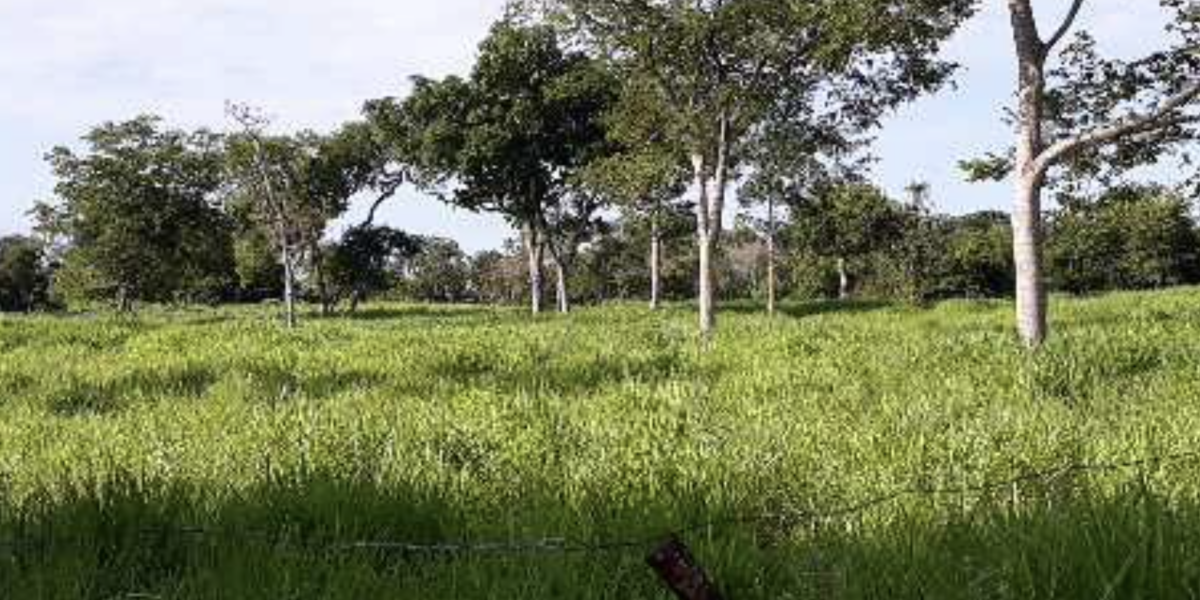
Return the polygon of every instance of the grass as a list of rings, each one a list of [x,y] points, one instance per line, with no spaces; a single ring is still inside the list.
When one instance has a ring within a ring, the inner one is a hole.
[[[308,320],[297,332],[285,332],[261,309],[152,312],[131,320],[105,316],[0,318],[0,598],[668,598],[643,563],[657,535],[685,528],[688,543],[731,598],[1200,598],[1200,462],[1177,459],[1124,468],[1060,472],[995,488],[990,483],[1069,464],[1111,464],[1188,453],[1200,447],[1200,289],[1055,302],[1055,339],[1036,357],[1017,350],[1007,304],[952,302],[927,310],[874,305],[790,305],[774,320],[740,306],[725,313],[714,348],[704,352],[694,337],[692,313],[681,307],[657,315],[635,306],[612,306],[533,321],[519,310],[377,306],[355,319]],[[422,543],[543,539],[580,541],[647,540],[636,547],[589,553],[424,555],[342,547],[349,540],[392,540]],[[901,496],[837,518],[804,518],[856,506],[900,489],[943,490]]]

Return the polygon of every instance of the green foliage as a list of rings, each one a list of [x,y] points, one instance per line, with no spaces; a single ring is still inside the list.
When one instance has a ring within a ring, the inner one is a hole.
[[[1093,202],[1071,202],[1052,219],[1048,255],[1052,280],[1058,288],[1075,293],[1128,289],[1158,288],[1200,281],[1200,243],[1189,203],[1169,191],[1154,188],[1126,187],[1113,190]]]
[[[694,233],[694,218],[688,206],[671,203],[665,204],[650,212],[627,211],[611,230],[583,250],[579,259],[579,266],[574,274],[572,287],[583,299],[596,301],[615,300],[644,300],[650,296],[650,253],[652,219],[657,219],[662,246],[661,267],[661,293],[663,299],[679,301],[690,300],[695,296],[696,264],[696,252],[692,237]]]
[[[793,216],[789,234],[797,251],[812,256],[846,261],[849,271],[856,276],[867,269],[873,256],[886,255],[904,235],[903,212],[901,206],[889,198],[878,188],[865,184],[849,184],[831,188],[826,192],[792,208]]]
[[[440,81],[419,79],[412,95],[397,107],[395,102],[375,101],[367,111],[391,117],[378,119],[411,158],[426,187],[451,188],[442,192],[447,200],[472,210],[485,210],[499,213],[518,226],[541,226],[567,186],[603,143],[606,135],[601,122],[617,86],[601,66],[579,53],[563,49],[553,29],[504,21],[496,24],[483,44],[469,80],[452,77]]]
[[[18,542],[0,547],[0,596],[13,599],[154,596],[169,598],[666,598],[643,559],[660,534],[695,524],[718,523],[683,535],[728,595],[746,599],[837,598],[1189,598],[1196,582],[1200,484],[1191,462],[1154,462],[1141,469],[1062,471],[1062,465],[1117,463],[1193,451],[1199,445],[1200,291],[1179,291],[1057,303],[1061,333],[1034,357],[1011,342],[1008,304],[953,302],[927,310],[852,303],[785,303],[778,318],[731,312],[711,351],[701,352],[687,310],[611,306],[531,323],[517,311],[383,305],[365,307],[358,319],[312,320],[303,330],[281,331],[257,308],[144,313],[136,319],[0,318],[0,540]],[[470,542],[544,537],[586,542],[648,540],[627,550],[565,555],[537,553],[434,557],[346,547],[348,541]],[[898,489],[922,490],[843,516],[811,520],[806,515],[855,506]],[[978,493],[934,492],[1007,480],[1037,470],[1054,474]]]
[[[400,231],[386,227],[367,226],[351,228],[325,254],[324,272],[328,282],[330,297],[324,300],[335,305],[348,298],[353,312],[361,302],[374,295],[386,291],[396,283],[392,270],[403,266],[423,251],[424,241]]]
[[[49,275],[45,265],[42,247],[36,240],[21,236],[0,237],[0,311],[19,311],[26,312],[45,307],[48,300],[49,283]]]
[[[1148,123],[1100,143],[1088,143],[1055,160],[1046,183],[1072,193],[1114,184],[1121,176],[1138,167],[1155,164],[1187,150],[1186,143],[1195,139],[1196,97],[1184,98],[1178,95],[1193,86],[1197,59],[1195,52],[1200,36],[1200,21],[1195,3],[1181,0],[1160,0],[1165,31],[1155,39],[1154,50],[1131,60],[1103,56],[1097,38],[1082,23],[1069,22],[1077,30],[1072,37],[1057,40],[1045,69],[1045,87],[1038,126],[1043,135],[1038,152],[1064,142],[1085,137],[1158,110],[1172,100],[1185,100]],[[1015,147],[987,154],[982,158],[960,161],[960,168],[974,181],[1000,181],[1014,172],[1016,154]],[[1017,126],[1017,111],[1006,109],[1004,119],[1009,125]],[[1071,33],[1069,29],[1062,30],[1064,36]]]
[[[471,266],[467,256],[455,241],[443,238],[430,237],[421,239],[420,248],[407,263],[405,277],[399,290],[407,299],[424,302],[445,303],[465,302],[471,298]]]
[[[945,225],[946,245],[943,259],[943,279],[938,287],[938,295],[965,297],[1006,297],[1012,294],[1015,287],[1013,257],[1011,246],[1012,234],[1010,220],[1007,214],[996,212],[982,212],[950,219]]]
[[[231,225],[217,204],[217,192],[222,183],[222,156],[218,137],[206,131],[187,132],[162,128],[159,118],[146,116],[122,123],[108,123],[95,128],[84,138],[89,148],[82,156],[66,148],[56,148],[47,156],[56,177],[56,205],[38,214],[54,221],[39,226],[64,234],[71,247],[67,265],[83,276],[74,279],[88,282],[85,293],[98,299],[114,300],[124,308],[134,301],[198,300],[218,296],[233,276]]]
[[[279,298],[282,294],[283,267],[279,262],[269,237],[258,227],[252,226],[244,229],[236,236],[234,246],[234,256],[238,281],[238,296],[240,300],[264,300],[270,298]]]

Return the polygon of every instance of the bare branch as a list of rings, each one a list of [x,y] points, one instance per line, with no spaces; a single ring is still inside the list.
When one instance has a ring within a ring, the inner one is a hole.
[[[1064,39],[1071,29],[1083,6],[1085,0],[1074,0],[1070,9],[1064,20],[1057,30],[1043,46],[1043,51],[1047,54]]]
[[[397,178],[388,183],[373,202],[366,218],[359,228],[365,229],[373,226],[378,211],[383,204],[395,195],[404,182],[404,178]]]

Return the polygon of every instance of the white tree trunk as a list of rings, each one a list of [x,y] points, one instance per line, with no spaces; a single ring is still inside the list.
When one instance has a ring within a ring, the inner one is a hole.
[[[532,314],[537,315],[542,312],[542,270],[544,247],[535,229],[529,226],[525,226],[525,233],[528,262],[531,310]]]
[[[850,277],[848,272],[846,259],[839,257],[837,260],[837,268],[839,279],[839,299],[844,301],[850,299]]]
[[[556,279],[556,298],[558,311],[562,314],[568,314],[570,311],[570,301],[568,291],[567,269],[565,268],[561,259],[554,260],[555,267]]]
[[[776,312],[777,278],[776,267],[775,213],[775,205],[773,199],[768,199],[768,218],[766,242],[767,260],[767,311],[770,316],[774,316]]]
[[[715,329],[716,322],[715,307],[715,279],[713,269],[713,262],[715,246],[715,240],[711,234],[701,233],[698,237],[699,261],[698,301],[699,307],[699,325],[702,336],[709,337]]]
[[[660,306],[661,286],[661,234],[657,215],[652,215],[651,219],[650,260],[649,258],[650,274],[650,306],[651,310],[658,310]]]
[[[281,246],[281,260],[283,264],[284,276],[284,291],[285,319],[286,327],[290,329],[296,327],[295,300],[294,287],[295,277],[292,258],[289,246],[286,241]]]
[[[694,180],[693,184],[698,194],[698,198],[695,209],[696,213],[696,238],[699,256],[697,294],[699,329],[702,337],[707,338],[711,335],[715,327],[714,300],[714,279],[712,271],[713,248],[714,243],[710,213],[709,179],[704,154],[694,153],[692,159]]]
[[[725,195],[728,182],[728,159],[730,151],[729,122],[726,115],[721,115],[715,160],[710,173],[703,153],[693,153],[692,160],[694,175],[699,197],[696,209],[697,217],[697,238],[699,249],[699,279],[698,286],[699,322],[701,335],[707,339],[714,333],[716,322],[716,300],[718,284],[714,261],[721,234]]]
[[[1035,18],[1029,0],[1010,0],[1010,10],[1018,64],[1018,136],[1015,160],[1016,198],[1013,215],[1013,250],[1016,272],[1016,320],[1021,340],[1030,348],[1039,347],[1046,339],[1048,331],[1046,287],[1043,278],[1041,193],[1045,178],[1044,167],[1038,162],[1044,150],[1043,126],[1046,48],[1039,35]]]
[[[1041,183],[1035,179],[1020,177],[1018,182],[1017,201],[1013,218],[1014,256],[1016,271],[1016,316],[1019,333],[1023,342],[1030,348],[1035,348],[1043,344],[1048,334],[1047,297],[1044,276],[1042,241],[1041,196]]]

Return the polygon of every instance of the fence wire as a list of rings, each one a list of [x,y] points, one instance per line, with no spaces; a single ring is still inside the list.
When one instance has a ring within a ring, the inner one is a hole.
[[[797,508],[698,522],[644,536],[607,540],[575,540],[565,537],[546,537],[515,540],[418,542],[398,540],[357,540],[297,544],[307,550],[325,550],[333,552],[374,552],[416,557],[462,558],[469,556],[499,556],[516,555],[539,556],[636,552],[648,552],[667,540],[746,526],[780,526],[788,528],[849,520],[910,497],[970,497],[1008,490],[1023,484],[1051,484],[1072,475],[1119,471],[1200,462],[1200,450],[1121,462],[1101,463],[1068,463],[1045,469],[1025,472],[1009,478],[976,485],[937,487],[914,485],[903,487],[856,502],[826,510],[810,510]],[[138,532],[141,537],[197,540],[217,540],[260,541],[277,547],[295,544],[294,539],[275,533],[244,531],[237,532],[194,527],[144,529]],[[81,536],[69,538],[33,539],[29,537],[0,538],[0,550],[15,553],[46,551],[51,548],[75,544],[86,546],[95,543],[95,538]]]

